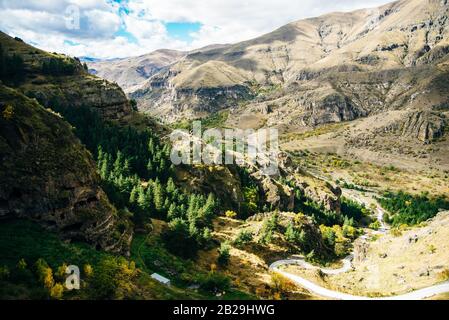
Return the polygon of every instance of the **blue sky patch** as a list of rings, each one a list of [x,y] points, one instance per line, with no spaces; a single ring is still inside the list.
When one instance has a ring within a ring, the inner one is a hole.
[[[118,31],[114,33],[114,36],[119,37],[123,37],[127,38],[128,42],[131,43],[138,43],[138,41],[136,37],[131,33],[126,30],[123,23]]]
[[[188,42],[191,42],[193,39],[190,34],[196,32],[197,32],[201,29],[202,25],[201,23],[197,22],[166,22],[164,24],[170,37],[180,40]]]
[[[79,43],[77,43],[73,41],[65,39],[64,41],[64,45],[65,44],[72,46],[76,46],[81,44]]]

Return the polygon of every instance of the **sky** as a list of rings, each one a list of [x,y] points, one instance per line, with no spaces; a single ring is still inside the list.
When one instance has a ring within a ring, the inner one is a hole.
[[[190,50],[213,44],[233,43],[253,38],[272,31],[290,22],[335,11],[347,11],[378,6],[390,2],[389,0],[207,0],[19,0],[0,0],[0,30],[12,36],[17,36],[35,46],[48,51],[65,53],[73,56],[105,59],[118,58],[141,55],[159,49]]]

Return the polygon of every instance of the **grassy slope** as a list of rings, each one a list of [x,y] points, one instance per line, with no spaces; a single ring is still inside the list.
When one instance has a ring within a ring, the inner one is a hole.
[[[55,272],[63,263],[77,265],[81,268],[86,264],[92,265],[94,272],[101,259],[114,256],[102,251],[97,251],[87,244],[75,242],[71,243],[61,241],[57,235],[44,229],[35,223],[27,220],[3,220],[0,227],[0,267],[6,267],[13,273],[19,260],[23,258],[27,263],[29,270],[33,270],[33,265],[39,258],[43,258]],[[136,264],[140,271],[133,282],[136,299],[212,299],[216,297],[204,292],[187,289],[186,279],[192,280],[205,272],[197,267],[194,262],[183,260],[172,255],[165,250],[156,236],[137,235],[132,243],[131,258]],[[0,280],[0,298],[42,299],[48,298],[47,294],[35,277],[31,277],[26,281],[17,281],[13,279]],[[173,285],[169,287],[160,284],[149,277],[155,271],[173,279]],[[254,297],[232,289],[221,299],[250,299]],[[80,299],[88,298],[86,288],[71,294],[66,293],[65,298]]]

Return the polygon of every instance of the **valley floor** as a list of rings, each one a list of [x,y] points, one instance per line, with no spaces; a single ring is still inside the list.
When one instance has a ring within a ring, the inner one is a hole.
[[[310,270],[297,266],[289,266],[281,269],[289,273],[299,275],[325,288],[353,295],[375,297],[399,295],[438,284],[448,280],[449,270],[449,258],[448,254],[449,250],[449,212],[443,212],[423,226],[412,228],[403,231],[399,234],[390,232],[384,235],[374,235],[366,242],[365,253],[353,261],[353,267],[350,271],[333,275],[324,275],[316,270]]]

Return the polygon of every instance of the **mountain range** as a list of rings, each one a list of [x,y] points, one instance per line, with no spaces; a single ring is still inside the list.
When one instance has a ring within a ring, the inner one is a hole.
[[[449,88],[448,76],[449,68],[449,26],[447,1],[433,0],[401,0],[376,8],[342,13],[338,12],[294,22],[258,38],[234,44],[212,46],[190,52],[158,51],[142,57],[90,64],[97,74],[124,86],[129,97],[135,99],[140,110],[158,118],[165,123],[178,123],[188,119],[204,119],[218,113],[224,126],[244,128],[277,127],[289,142],[296,133],[303,133],[329,124],[354,122],[356,128],[343,130],[338,138],[330,138],[315,144],[335,152],[352,152],[347,149],[368,149],[385,154],[392,148],[398,151],[398,156],[386,160],[394,162],[422,144],[437,143],[447,127]],[[440,160],[446,168],[449,164],[443,154],[434,154],[430,149],[430,158]],[[291,145],[299,145],[294,141],[285,147],[292,150]],[[374,159],[382,160],[383,156],[372,155]],[[399,140],[407,147],[394,144]]]

